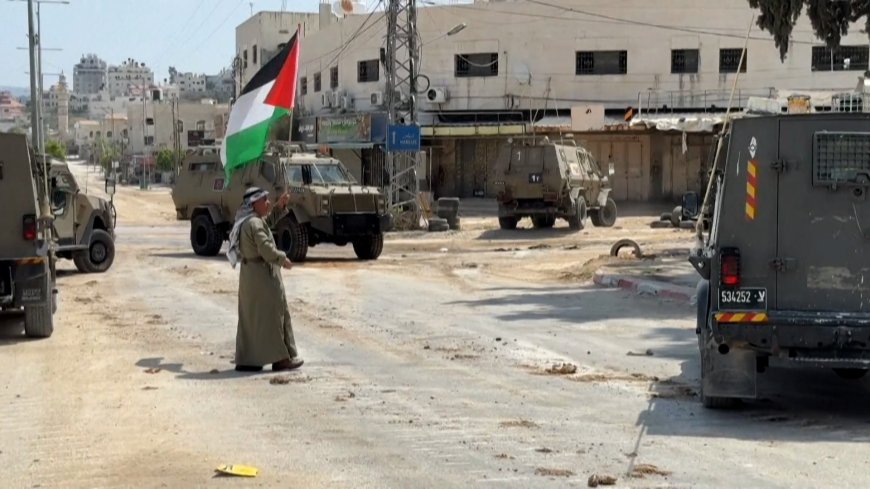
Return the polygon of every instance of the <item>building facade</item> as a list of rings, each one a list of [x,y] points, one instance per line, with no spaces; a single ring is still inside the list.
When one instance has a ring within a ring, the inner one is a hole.
[[[680,132],[633,128],[631,133],[612,133],[610,126],[627,126],[624,118],[674,112],[719,113],[727,107],[732,87],[739,76],[733,104],[737,110],[746,106],[751,97],[773,98],[782,93],[809,93],[816,101],[840,92],[853,91],[858,77],[867,70],[870,53],[866,36],[856,27],[843,40],[841,48],[832,51],[814,37],[809,20],[803,17],[795,28],[789,54],[782,62],[771,36],[754,28],[750,36],[745,59],[740,60],[749,20],[755,13],[745,0],[673,0],[653,4],[643,0],[549,0],[545,3],[519,0],[482,2],[419,8],[420,62],[416,100],[428,167],[417,174],[424,186],[441,189],[443,195],[492,197],[496,191],[492,181],[493,162],[499,146],[513,137],[534,134],[543,118],[566,119],[556,125],[560,131],[577,132],[601,161],[615,163],[615,196],[621,200],[671,199],[688,185],[700,191],[700,179],[687,177],[704,163],[709,133],[687,133],[685,142]],[[302,37],[296,114],[311,122],[295,126],[321,128],[320,121],[368,114],[372,121],[385,111],[385,78],[382,48],[387,25],[383,14],[353,15],[337,20],[329,13],[316,31]],[[380,165],[382,147],[370,138],[331,143],[313,135],[316,142],[344,160],[361,167]],[[569,112],[577,106],[591,106],[601,113],[600,122],[574,131]],[[251,44],[239,37],[244,24],[237,29],[237,48]],[[679,136],[679,158],[672,153],[674,137]]]
[[[149,101],[144,104],[131,104],[127,110],[127,119],[129,127],[129,153],[140,155],[158,151],[164,148],[173,148],[177,139],[182,150],[202,145],[216,144],[223,139],[229,107],[224,104],[168,101],[156,102]]]
[[[110,97],[140,96],[147,91],[150,87],[154,85],[154,78],[153,71],[143,63],[130,58],[124,61],[121,65],[114,66],[109,66],[108,71],[108,92]]]
[[[9,122],[23,120],[25,116],[25,104],[21,103],[13,96],[11,92],[5,91],[0,91],[0,121]]]
[[[72,91],[78,95],[84,95],[95,94],[106,88],[107,84],[107,63],[94,54],[88,54],[82,56],[79,63],[75,64],[73,70],[73,84]]]
[[[240,25],[236,27],[236,60],[234,66],[237,85],[242,88],[257,71],[275,55],[293,35],[299,27],[304,35],[309,35],[319,30],[322,26],[329,25],[333,19],[330,5],[321,3],[321,13],[304,13],[263,11],[255,14]]]

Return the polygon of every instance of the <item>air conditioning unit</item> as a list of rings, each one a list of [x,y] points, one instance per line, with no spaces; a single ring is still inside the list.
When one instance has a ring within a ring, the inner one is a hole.
[[[448,102],[449,98],[448,92],[446,88],[439,88],[431,88],[426,92],[427,101],[431,103],[443,103]]]
[[[376,91],[371,93],[370,98],[371,105],[376,106],[384,106],[384,93],[380,91]]]
[[[341,109],[346,110],[348,110],[353,109],[354,105],[354,100],[352,96],[349,95],[345,95],[341,97]]]
[[[338,108],[342,107],[342,101],[343,97],[340,93],[336,92],[332,92],[332,103],[331,107]]]
[[[329,91],[324,91],[321,95],[322,106],[327,108],[335,106],[334,101],[333,92]]]

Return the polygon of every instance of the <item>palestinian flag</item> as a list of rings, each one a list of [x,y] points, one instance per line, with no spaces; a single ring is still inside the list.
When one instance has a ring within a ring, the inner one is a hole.
[[[249,163],[256,161],[264,154],[271,128],[280,118],[291,115],[295,102],[297,87],[297,78],[299,55],[298,30],[283,49],[257,72],[244,88],[232,107],[221,151],[221,157],[228,180],[233,171]]]

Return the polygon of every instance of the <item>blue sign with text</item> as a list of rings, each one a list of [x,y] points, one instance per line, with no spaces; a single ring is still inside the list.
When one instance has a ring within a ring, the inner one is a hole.
[[[421,145],[421,128],[417,125],[389,125],[387,129],[386,147],[387,151],[402,152],[416,152],[420,151]]]

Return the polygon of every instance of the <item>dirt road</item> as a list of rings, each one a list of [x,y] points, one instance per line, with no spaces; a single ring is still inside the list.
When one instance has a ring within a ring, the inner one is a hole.
[[[201,260],[189,251],[186,223],[176,223],[167,190],[121,188],[116,198],[119,212],[118,257],[110,273],[84,276],[64,262],[56,332],[50,340],[24,341],[19,319],[5,317],[0,329],[0,402],[4,407],[0,429],[0,487],[157,487],[586,487],[590,474],[615,475],[618,487],[864,487],[863,444],[870,435],[865,418],[868,383],[841,381],[829,372],[773,372],[762,387],[770,398],[734,412],[709,412],[697,403],[698,364],[691,308],[590,286],[587,275],[615,237],[634,236],[659,253],[686,246],[686,233],[648,229],[645,218],[626,218],[616,230],[589,229],[587,234],[520,232],[509,236],[493,230],[491,220],[468,220],[465,232],[436,236],[410,232],[389,238],[382,260],[361,264],[347,248],[314,248],[311,261],[283,274],[305,367],[290,375],[236,373],[233,369],[237,275],[223,257]],[[262,471],[256,479],[214,478],[213,469],[223,463],[255,465]]]

